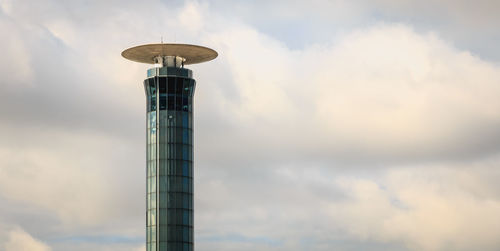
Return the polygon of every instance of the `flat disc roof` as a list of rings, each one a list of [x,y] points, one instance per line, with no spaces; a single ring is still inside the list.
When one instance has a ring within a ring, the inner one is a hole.
[[[205,62],[216,58],[218,54],[215,50],[205,47],[201,46],[186,44],[166,44],[162,43],[160,44],[149,44],[137,46],[124,50],[121,54],[123,57],[132,61],[143,63],[153,64],[155,63],[154,58],[157,56],[178,56],[183,58],[187,61],[184,62],[185,65]]]

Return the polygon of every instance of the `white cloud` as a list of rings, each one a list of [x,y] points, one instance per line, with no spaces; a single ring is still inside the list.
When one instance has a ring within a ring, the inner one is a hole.
[[[6,251],[48,251],[53,250],[49,246],[42,242],[34,238],[29,234],[20,228],[16,228],[8,232],[8,240],[4,243],[3,248]]]
[[[499,188],[494,184],[489,183],[488,178],[478,174],[474,169],[453,170],[447,167],[423,167],[394,170],[389,171],[382,181],[355,178],[337,180],[349,199],[343,202],[332,202],[328,208],[330,217],[332,221],[360,239],[374,239],[384,242],[400,241],[413,250],[470,250],[474,249],[489,250],[495,250],[500,244],[496,235],[500,230],[500,201],[498,195],[492,197],[482,193]],[[498,175],[498,171],[491,168],[480,168],[483,170]]]
[[[223,72],[226,82],[216,83],[215,90],[202,90],[210,95],[218,96],[220,100],[216,107],[200,105],[205,113],[223,108],[221,116],[233,126],[239,141],[262,154],[278,148],[298,154],[315,154],[323,158],[333,157],[339,159],[415,159],[450,158],[478,155],[498,150],[497,136],[499,132],[500,114],[495,107],[500,107],[500,69],[494,64],[482,60],[465,51],[457,50],[433,34],[418,34],[409,27],[402,25],[378,25],[368,29],[352,32],[336,43],[329,45],[317,45],[301,51],[291,51],[282,44],[247,27],[231,27],[225,32],[214,35],[211,40],[222,50],[220,61],[230,69],[230,74]],[[236,98],[227,95],[220,96],[220,89],[230,88],[231,83],[236,91]],[[233,151],[230,141],[221,144],[230,147],[221,152]],[[233,142],[235,138],[225,138]]]
[[[199,32],[204,26],[204,22],[203,13],[206,12],[206,8],[202,7],[199,3],[195,2],[187,2],[180,11],[178,15],[178,19],[181,26],[185,29],[191,32]],[[171,37],[169,40],[173,40]]]
[[[1,0],[0,3],[1,10],[4,12],[9,13],[12,11],[12,2],[14,1],[10,0]]]
[[[500,174],[497,169],[499,158],[494,159],[461,165],[458,170],[454,164],[446,164],[390,168],[377,173],[335,170],[294,165],[267,172],[258,171],[241,174],[233,172],[224,177],[219,173],[205,175],[197,188],[200,200],[196,202],[206,210],[197,213],[198,233],[202,245],[210,250],[229,250],[241,244],[242,248],[265,250],[300,250],[306,241],[309,250],[377,250],[375,243],[382,245],[381,250],[496,250],[500,244],[496,234],[500,229],[500,188],[496,181]],[[216,245],[207,241],[216,237],[224,239],[227,245]],[[253,179],[247,178],[250,173],[257,176]],[[239,236],[240,242],[235,243],[234,236]],[[345,243],[352,243],[351,248]]]
[[[128,200],[131,196],[140,194],[140,190],[128,192],[119,181],[127,178],[133,171],[120,169],[120,163],[133,161],[133,159],[120,160],[117,150],[123,154],[128,151],[134,151],[127,147],[117,146],[124,143],[113,138],[100,137],[90,134],[78,134],[44,129],[37,132],[25,132],[20,136],[22,130],[9,129],[10,133],[16,131],[14,135],[1,136],[12,144],[0,146],[0,195],[7,199],[28,204],[55,214],[61,220],[63,228],[72,229],[76,227],[102,225],[103,222],[118,222],[120,217],[127,217],[131,210],[121,211],[121,207],[130,207]],[[132,203],[136,209],[140,209],[140,203]],[[27,140],[32,144],[26,145]]]
[[[32,56],[30,53],[30,49],[21,36],[19,36],[19,31],[20,27],[0,13],[0,31],[2,34],[6,34],[0,43],[0,47],[3,47],[2,59],[0,62],[0,73],[3,77],[0,83],[4,86],[9,86],[10,88],[19,87],[28,87],[33,85],[34,74],[31,66],[32,60]]]

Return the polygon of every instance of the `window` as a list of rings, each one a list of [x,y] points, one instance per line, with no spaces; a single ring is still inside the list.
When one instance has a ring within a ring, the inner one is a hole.
[[[160,225],[166,225],[168,224],[168,220],[167,209],[162,209],[164,208],[160,209]],[[160,230],[164,230],[160,232],[161,238],[161,240],[166,240],[167,236],[166,235],[167,231],[166,231],[165,227]]]
[[[184,78],[176,78],[175,85],[176,83],[175,92],[175,93],[179,95],[180,97],[183,93],[184,86]]]
[[[187,128],[189,127],[189,115],[186,113],[184,113],[182,117],[183,118],[182,123],[182,127]]]
[[[184,145],[182,145],[182,154],[181,158],[184,160],[189,160],[189,155],[187,147]]]
[[[149,100],[150,108],[149,106],[148,111],[156,111],[156,95],[153,95],[149,96]]]
[[[185,128],[182,131],[183,135],[182,133],[182,143],[186,144],[190,144],[191,143],[189,139],[189,131],[190,133],[189,129]]]
[[[160,93],[166,93],[167,89],[167,79],[164,77],[159,77],[159,89]]]
[[[169,191],[167,189],[167,176],[159,176],[160,190],[160,192],[165,192]],[[160,193],[160,195],[164,195],[164,193]]]
[[[156,165],[155,161],[149,161],[150,166],[149,171],[150,169],[151,176],[156,176]]]
[[[168,77],[167,80],[167,93],[172,94],[176,93],[175,92],[175,77]]]
[[[154,242],[156,241],[156,228],[157,227],[153,226],[151,228],[151,241]],[[154,243],[153,244],[154,246]]]
[[[160,197],[160,205],[159,205],[161,209],[160,209],[162,214],[160,215],[160,219],[162,224],[166,224],[167,223],[166,221],[166,209],[168,205],[168,195],[166,191],[161,191],[159,195]],[[164,213],[165,215],[163,215]]]
[[[183,164],[182,167],[182,175],[185,176],[189,176],[189,162],[185,161],[183,161],[182,164]]]
[[[156,208],[156,193],[151,193],[150,196],[150,208]]]
[[[183,189],[181,189],[185,192],[189,192],[189,190],[190,178],[185,177],[181,179],[183,179],[182,186],[183,184]]]
[[[183,225],[189,225],[189,211],[187,210],[183,210]]]
[[[154,111],[152,112],[150,112],[149,115],[149,123],[150,121],[149,126],[151,128],[155,128],[156,126],[156,112]]]
[[[183,228],[183,241],[185,242],[189,242],[189,227],[185,226]],[[184,243],[184,250],[187,250],[188,246],[187,247],[187,243]]]
[[[167,108],[167,94],[165,93],[160,93],[160,102],[159,100],[160,106],[160,110],[166,110]]]
[[[157,177],[153,176],[149,178],[150,190],[152,192],[156,192],[156,178]]]
[[[172,249],[167,249],[168,245],[167,247],[168,243],[166,242],[160,242],[160,250],[170,250]],[[165,241],[167,240],[166,236],[164,239],[162,236],[161,240],[165,240]]]
[[[168,99],[167,101],[168,105],[167,109],[170,110],[175,110],[175,96],[173,95],[168,95]]]
[[[174,109],[178,111],[182,111],[183,109],[182,110],[183,104],[183,100],[182,96],[178,95],[176,95],[175,100],[176,100],[175,103],[175,107]]]

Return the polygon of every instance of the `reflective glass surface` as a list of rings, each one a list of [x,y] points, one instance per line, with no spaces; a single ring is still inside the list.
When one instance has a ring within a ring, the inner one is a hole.
[[[147,176],[146,189],[147,193],[146,200],[146,250],[156,251],[161,250],[180,250],[193,251],[193,126],[192,106],[195,84],[194,80],[185,76],[190,74],[176,76],[156,76],[149,78],[144,81],[145,92],[147,97],[147,119],[146,140],[147,144],[146,153],[146,172]]]

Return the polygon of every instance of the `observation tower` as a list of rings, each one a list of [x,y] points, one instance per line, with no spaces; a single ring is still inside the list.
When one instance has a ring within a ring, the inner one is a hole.
[[[149,44],[133,47],[123,51],[121,55],[125,58],[140,63],[154,64],[153,68],[147,70],[147,78],[143,81],[147,100],[146,105],[146,201],[146,251],[194,251],[193,188],[193,102],[196,83],[192,76],[192,71],[183,67],[186,65],[200,63],[212,60],[218,56],[217,52],[209,48],[186,44],[165,44]]]

